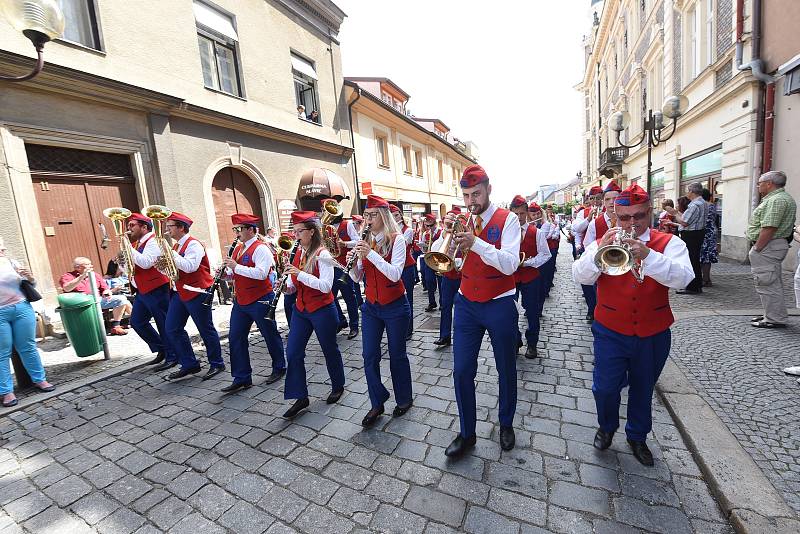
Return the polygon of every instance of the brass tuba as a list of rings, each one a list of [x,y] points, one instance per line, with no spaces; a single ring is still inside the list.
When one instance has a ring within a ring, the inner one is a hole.
[[[342,253],[339,245],[337,232],[332,225],[334,221],[343,215],[343,210],[337,201],[333,199],[329,199],[322,203],[320,222],[322,226],[323,241],[325,246],[334,258],[338,257]]]
[[[173,211],[163,205],[150,205],[143,209],[142,214],[149,218],[153,221],[153,228],[154,236],[160,249],[161,255],[156,264],[159,271],[169,278],[173,282],[178,279],[178,270],[176,265],[172,256],[172,249],[163,235],[163,230],[161,226],[161,222],[169,217]]]
[[[466,216],[462,214],[457,216],[455,221],[452,225],[444,229],[440,244],[435,250],[431,250],[424,254],[424,261],[431,269],[440,274],[454,270],[460,271],[466,260],[469,250],[463,251],[460,246],[455,243],[453,238],[455,233],[469,231],[469,222]],[[461,265],[457,265],[456,260],[460,256],[462,260]]]
[[[132,280],[135,272],[135,264],[131,253],[132,247],[128,235],[125,221],[131,216],[131,211],[123,207],[111,207],[103,210],[103,215],[112,220],[115,234],[119,240],[121,261],[126,269],[129,281]]]
[[[618,276],[623,275],[630,271],[638,283],[643,282],[642,267],[641,262],[635,259],[628,245],[622,242],[625,239],[635,239],[635,229],[630,232],[626,232],[617,226],[617,232],[612,243],[599,248],[594,257],[594,262],[598,269],[604,274],[612,276]]]

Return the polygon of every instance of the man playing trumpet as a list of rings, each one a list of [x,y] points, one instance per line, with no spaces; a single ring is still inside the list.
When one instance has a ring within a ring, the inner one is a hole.
[[[621,193],[614,201],[614,211],[620,227],[607,230],[599,241],[587,244],[584,254],[573,265],[573,278],[579,283],[589,285],[596,283],[598,302],[593,326],[595,362],[592,387],[597,409],[599,427],[593,445],[600,450],[608,448],[619,425],[620,392],[626,384],[629,388],[626,432],[628,442],[634,455],[644,466],[654,465],[652,454],[645,443],[652,426],[652,397],[654,386],[665,364],[669,353],[671,336],[669,327],[674,321],[669,302],[669,288],[683,288],[695,277],[685,243],[673,235],[650,229],[652,217],[649,195],[635,184]],[[621,240],[630,255],[630,264],[636,264],[643,281],[639,282],[630,271],[614,276],[602,272],[594,260],[599,248],[614,243],[618,232],[626,232],[636,237]]]
[[[600,186],[594,186],[589,190],[588,201],[588,205],[581,211],[579,211],[572,225],[572,231],[575,237],[575,242],[578,256],[582,254],[588,242],[584,243],[584,237],[590,222],[599,215],[600,207],[602,202],[603,190]],[[596,306],[596,293],[594,285],[590,284],[581,284],[582,291],[587,307],[586,321],[592,322],[594,318],[594,314]]]

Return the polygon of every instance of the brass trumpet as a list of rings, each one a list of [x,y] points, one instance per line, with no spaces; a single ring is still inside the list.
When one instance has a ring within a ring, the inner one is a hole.
[[[123,207],[111,207],[103,210],[103,215],[112,220],[115,233],[119,241],[121,258],[126,267],[129,283],[132,280],[135,273],[135,265],[132,255],[132,246],[129,240],[125,221],[131,216],[131,211]]]
[[[343,211],[338,202],[333,199],[329,199],[322,203],[320,222],[322,226],[322,231],[324,244],[333,257],[337,257],[341,254],[341,250],[336,230],[333,228],[332,223],[343,215]]]
[[[617,232],[612,243],[599,248],[594,257],[594,262],[598,269],[604,274],[612,276],[618,276],[623,275],[630,271],[638,283],[642,283],[644,279],[642,272],[642,268],[641,261],[635,259],[629,246],[622,241],[625,239],[634,239],[636,235],[634,226],[631,232],[625,232],[622,228],[616,227]]]
[[[453,238],[455,233],[470,231],[469,226],[469,222],[466,216],[462,214],[457,216],[455,221],[451,226],[444,228],[441,242],[436,250],[432,250],[424,254],[424,260],[427,265],[437,273],[441,274],[452,271],[454,269],[458,271],[462,269],[470,250],[462,251],[461,246],[456,244]],[[460,256],[463,260],[458,266],[456,260]]]
[[[163,234],[161,222],[165,220],[172,214],[172,210],[162,205],[151,205],[144,208],[142,212],[145,216],[153,220],[153,232],[161,253],[156,263],[157,269],[174,282],[178,279],[178,270],[172,255],[172,249]]]

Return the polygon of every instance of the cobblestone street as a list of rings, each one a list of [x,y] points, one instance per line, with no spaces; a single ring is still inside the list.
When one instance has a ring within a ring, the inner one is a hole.
[[[591,391],[591,337],[570,275],[568,253],[560,255],[555,293],[546,306],[538,361],[518,360],[517,449],[502,454],[497,441],[495,369],[486,339],[478,373],[479,439],[473,455],[454,462],[446,461],[443,450],[459,428],[451,375],[451,351],[433,351],[434,333],[418,331],[409,347],[415,379],[415,407],[399,420],[384,416],[377,427],[365,432],[358,424],[368,405],[358,341],[340,340],[347,371],[347,392],[338,405],[326,406],[321,399],[330,389],[318,345],[309,346],[308,361],[312,408],[291,424],[279,417],[285,407],[281,387],[259,385],[269,372],[263,342],[253,345],[256,387],[228,397],[217,391],[229,378],[203,382],[195,378],[172,384],[145,368],[67,393],[7,416],[0,423],[2,507],[0,527],[5,532],[111,533],[134,532],[337,532],[374,531],[407,532],[593,532],[732,533],[664,406],[655,401],[654,434],[650,439],[657,466],[645,469],[632,457],[621,434],[608,451],[600,452],[591,447],[596,422]]]

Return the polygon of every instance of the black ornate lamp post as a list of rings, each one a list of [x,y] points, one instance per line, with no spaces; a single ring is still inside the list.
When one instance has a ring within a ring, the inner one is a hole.
[[[651,186],[652,148],[659,145],[663,141],[669,140],[675,132],[678,118],[688,110],[689,102],[685,96],[679,95],[672,95],[665,100],[662,111],[649,110],[647,119],[644,124],[642,136],[636,143],[629,145],[622,143],[620,138],[622,131],[626,129],[630,123],[631,117],[627,111],[620,111],[613,113],[609,119],[609,127],[617,133],[616,139],[618,144],[628,149],[633,149],[640,145],[646,136],[647,140],[647,174],[646,189],[649,195]],[[672,129],[668,135],[663,137],[662,133],[665,129],[664,122],[664,116],[672,120]]]
[[[64,32],[64,17],[57,0],[1,0],[0,5],[0,12],[16,30],[21,31],[32,43],[36,49],[38,58],[33,71],[26,75],[17,77],[7,76],[0,76],[0,81],[18,82],[32,79],[41,71],[44,65],[43,49],[46,42],[58,37]]]

